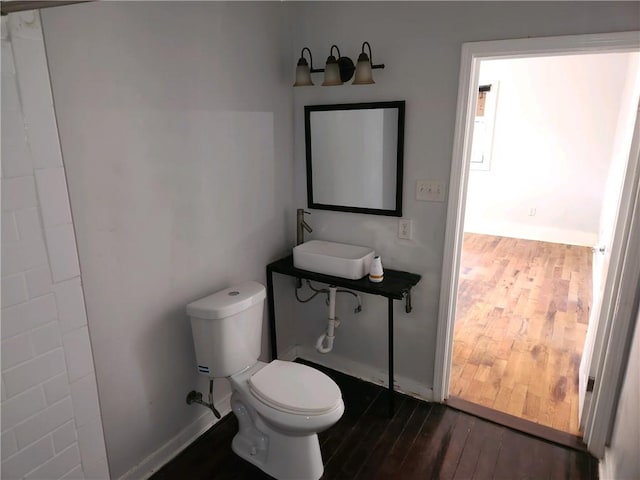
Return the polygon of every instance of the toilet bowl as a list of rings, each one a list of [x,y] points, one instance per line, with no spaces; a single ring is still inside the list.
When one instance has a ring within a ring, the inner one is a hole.
[[[331,427],[340,419],[344,411],[344,405],[339,388],[332,379],[316,369],[296,363],[277,360],[267,363],[259,361],[263,306],[265,295],[265,287],[256,282],[246,282],[191,303],[186,308],[191,320],[196,353],[198,372],[213,378],[223,377],[228,379],[232,388],[231,407],[238,420],[239,430],[232,442],[232,448],[235,453],[277,479],[319,479],[323,473],[323,465],[317,433]]]
[[[233,390],[231,406],[234,413],[238,418],[240,427],[232,443],[232,448],[236,454],[278,479],[319,479],[324,472],[317,434],[335,424],[342,417],[344,406],[339,389],[331,379],[317,370],[303,365],[276,360],[268,364],[259,362],[248,369],[229,378]],[[320,392],[322,387],[322,395],[314,397],[314,392]],[[247,418],[246,422],[239,421],[243,417]]]

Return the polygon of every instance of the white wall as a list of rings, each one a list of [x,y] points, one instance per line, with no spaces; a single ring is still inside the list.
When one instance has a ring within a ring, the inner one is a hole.
[[[82,288],[64,170],[60,153],[39,16],[35,11],[2,17],[2,388],[2,479],[23,478],[109,478],[93,363],[89,340]]]
[[[640,369],[640,315],[636,321],[635,332],[621,392],[610,446],[606,449],[604,458],[600,461],[600,478],[608,480],[640,478],[640,457],[638,453],[640,449],[640,430],[638,426],[640,422],[640,380],[638,373]]]
[[[303,106],[308,104],[337,103],[384,100],[406,100],[404,216],[413,219],[414,239],[409,241],[397,239],[398,219],[336,212],[313,211],[308,220],[315,232],[310,237],[371,246],[380,254],[386,267],[411,271],[423,275],[413,294],[414,312],[405,314],[400,302],[396,302],[395,313],[396,372],[401,386],[428,394],[433,384],[436,326],[447,204],[415,201],[416,179],[440,180],[448,184],[452,152],[461,47],[463,42],[516,38],[633,30],[638,28],[639,8],[637,4],[520,2],[508,3],[384,3],[308,2],[294,6],[292,70],[300,48],[306,46],[310,48],[319,67],[334,42],[346,56],[357,57],[363,40],[370,41],[375,62],[385,63],[387,69],[374,71],[375,86],[316,87],[295,88],[294,93],[296,196],[298,206],[305,206],[305,179]],[[387,368],[386,301],[367,295],[363,314],[352,315],[349,297],[338,303],[338,314],[343,321],[338,331],[333,353],[324,357],[308,355],[320,360],[369,370],[372,377],[383,378]],[[284,329],[299,328],[299,343],[308,348],[325,327],[326,308],[322,300],[299,306],[295,318],[279,320]]]
[[[499,81],[492,156],[489,170],[470,170],[465,217],[465,231],[570,244],[593,246],[597,244],[606,182],[610,167],[618,117],[621,109],[632,102],[624,88],[629,72],[629,62],[639,54],[617,53],[611,54],[559,56],[521,59],[485,60],[480,65],[480,85]],[[529,215],[532,208],[536,215]]]
[[[285,8],[279,3],[158,2],[103,2],[48,9],[42,13],[53,91],[77,235],[110,469],[113,477],[140,478],[212,423],[213,415],[205,408],[185,405],[186,393],[195,388],[204,391],[208,386],[206,378],[197,374],[190,325],[184,309],[187,303],[229,285],[249,279],[265,282],[265,265],[285,254],[293,243],[295,215],[292,205],[291,57]],[[215,399],[228,412],[228,383],[216,382]]]

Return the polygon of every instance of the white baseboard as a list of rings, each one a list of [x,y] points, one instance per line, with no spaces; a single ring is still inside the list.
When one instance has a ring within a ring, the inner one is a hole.
[[[489,221],[473,222],[466,221],[464,228],[465,232],[499,236],[563,244],[592,247],[598,244],[598,234],[596,233],[575,230],[571,230],[549,227],[544,227],[504,222],[493,222]]]
[[[368,382],[387,387],[388,385],[388,372],[380,370],[365,364],[357,362],[333,353],[323,354],[316,351],[313,347],[297,346],[295,349],[298,357],[318,364]],[[413,380],[394,373],[394,380],[395,390],[418,399],[428,401],[434,401],[433,389]]]
[[[219,421],[213,415],[207,408],[194,422],[182,429],[179,433],[150,455],[138,464],[121,476],[119,480],[146,480],[180,453],[210,428]],[[216,407],[223,417],[231,412],[230,403],[230,393],[216,402]]]

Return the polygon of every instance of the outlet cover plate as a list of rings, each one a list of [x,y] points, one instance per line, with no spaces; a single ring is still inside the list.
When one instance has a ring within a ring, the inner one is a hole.
[[[400,218],[399,221],[398,236],[400,239],[404,239],[411,240],[412,238],[412,223],[411,219]]]

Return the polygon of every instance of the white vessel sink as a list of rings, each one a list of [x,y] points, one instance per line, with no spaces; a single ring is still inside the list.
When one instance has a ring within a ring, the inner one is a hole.
[[[293,248],[293,267],[309,271],[353,280],[362,278],[369,273],[370,265],[374,255],[374,250],[370,248],[319,240],[311,240]]]

